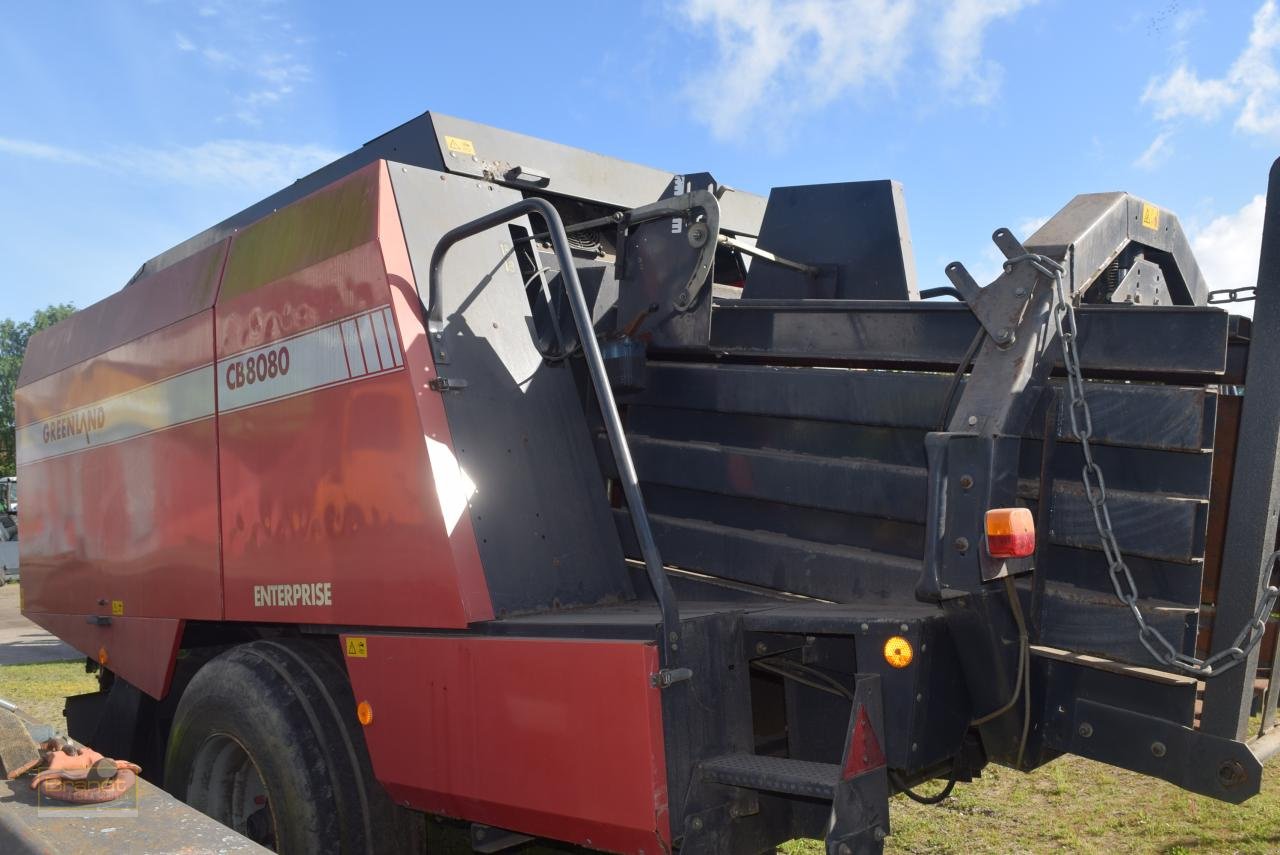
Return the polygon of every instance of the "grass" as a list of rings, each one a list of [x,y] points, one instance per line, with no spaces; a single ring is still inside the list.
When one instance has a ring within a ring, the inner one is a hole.
[[[1152,853],[1156,855],[1191,855],[1197,853],[1268,853],[1280,852],[1280,763],[1265,767],[1261,793],[1242,805],[1231,805],[1191,794],[1166,783],[1076,757],[1063,757],[1028,775],[991,765],[973,784],[959,784],[949,799],[934,807],[918,805],[899,795],[891,800],[891,834],[885,851],[892,853],[1086,853]],[[819,841],[795,841],[781,848],[786,855],[824,855]]]
[[[65,732],[66,724],[63,714],[63,700],[65,696],[94,691],[97,686],[96,677],[85,673],[84,659],[70,661],[24,665],[0,665],[0,698],[13,702],[34,719],[53,725],[59,732]]]

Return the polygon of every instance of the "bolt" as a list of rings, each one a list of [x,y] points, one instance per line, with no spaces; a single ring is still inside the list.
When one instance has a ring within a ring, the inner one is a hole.
[[[1162,758],[1166,755],[1167,751],[1165,744],[1159,741],[1151,743],[1150,749],[1153,756],[1157,758]]]
[[[768,645],[763,641],[759,641],[755,647],[756,653],[762,655],[768,652]]]
[[[973,487],[974,481],[972,477],[966,474],[961,476],[959,483],[962,489],[967,491]]]
[[[923,695],[921,693],[917,693],[915,700],[920,703],[923,699]]]
[[[691,821],[691,827],[694,831],[698,831],[702,830],[703,826],[703,820],[698,817],[694,817]]]
[[[969,541],[964,537],[957,537],[953,544],[954,548],[959,552],[963,554],[969,549]]]
[[[486,834],[485,830],[482,828],[477,828],[475,832],[476,838],[479,840],[483,840]]]
[[[978,419],[976,415],[970,415],[967,420],[967,424],[970,426],[976,426],[978,422]]]
[[[1080,725],[1078,729],[1079,735],[1083,738],[1090,738],[1093,734],[1093,726],[1089,723],[1085,722]]]
[[[899,628],[901,632],[905,633],[909,631],[909,627],[907,623],[902,623]]]
[[[678,634],[673,631],[669,635],[669,639],[672,643],[678,641]]]
[[[1006,342],[1010,340],[1012,336],[1012,331],[1007,328],[1003,328],[997,332],[997,340],[1001,342]]]
[[[911,751],[913,752],[917,751],[919,745],[915,742],[911,742]]]
[[[869,624],[864,622],[860,626],[861,631],[865,633],[869,631]]]
[[[1014,293],[1016,297],[1024,297],[1027,293],[1025,287],[1020,287],[1015,289]]]
[[[852,855],[852,850],[848,843],[841,843],[838,848],[838,855]]]
[[[876,840],[883,840],[888,836],[886,831],[878,826],[874,829],[873,833]]]
[[[1239,785],[1245,781],[1246,777],[1245,771],[1241,763],[1237,760],[1232,759],[1223,762],[1220,766],[1218,772],[1218,776],[1221,783],[1224,788],[1231,789]]]

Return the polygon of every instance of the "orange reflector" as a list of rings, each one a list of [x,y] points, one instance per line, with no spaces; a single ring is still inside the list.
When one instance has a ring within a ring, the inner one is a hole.
[[[368,701],[360,701],[357,706],[357,717],[360,724],[364,726],[370,725],[373,719],[373,713],[372,708]]]
[[[988,553],[994,558],[1019,558],[1031,556],[1035,551],[1035,529],[1033,516],[1027,508],[998,508],[986,511],[985,520]]]
[[[105,647],[100,647],[97,657],[99,664],[105,666],[108,662],[108,654]]]
[[[904,638],[900,636],[892,636],[885,643],[883,651],[886,662],[891,666],[899,669],[907,667],[913,660],[913,650],[911,644]]]

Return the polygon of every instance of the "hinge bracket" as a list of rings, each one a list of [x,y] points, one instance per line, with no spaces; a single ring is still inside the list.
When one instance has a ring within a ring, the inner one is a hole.
[[[465,379],[457,378],[452,378],[436,377],[429,381],[428,385],[430,389],[439,392],[456,392],[466,388],[469,385]]]

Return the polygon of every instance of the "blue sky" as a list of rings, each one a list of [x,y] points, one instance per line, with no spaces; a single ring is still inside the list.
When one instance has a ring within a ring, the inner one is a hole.
[[[0,258],[0,316],[24,317],[49,302],[90,303],[118,289],[144,260],[423,110],[436,110],[676,171],[710,171],[725,183],[762,193],[776,185],[890,177],[904,182],[921,285],[941,284],[944,264],[960,258],[982,279],[999,268],[988,235],[1000,225],[1023,235],[1077,193],[1124,188],[1179,213],[1213,288],[1253,283],[1267,170],[1280,149],[1280,15],[1273,2],[1030,0],[693,0],[632,3],[423,2],[344,4],[279,0],[103,2],[7,4],[0,37]]]

